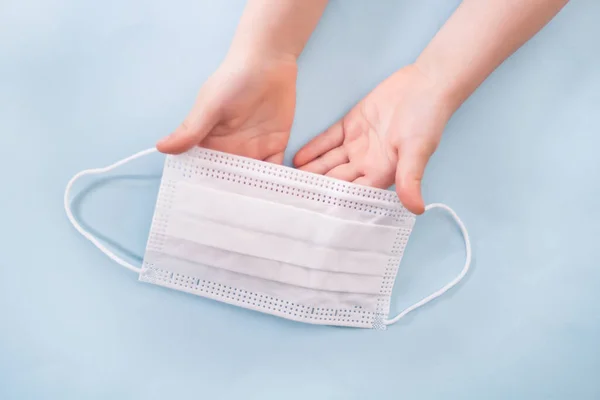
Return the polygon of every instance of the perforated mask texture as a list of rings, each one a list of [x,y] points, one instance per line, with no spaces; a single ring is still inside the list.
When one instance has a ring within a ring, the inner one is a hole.
[[[389,314],[390,298],[399,263],[401,259],[416,217],[403,207],[394,192],[361,186],[302,171],[287,167],[231,155],[200,148],[196,148],[184,154],[167,157],[142,269],[140,280],[278,316],[307,323],[385,329],[383,322]],[[354,220],[367,221],[398,227],[397,233],[383,277],[375,311],[367,311],[359,307],[342,309],[320,308],[316,305],[294,303],[285,299],[234,287],[199,277],[170,271],[168,266],[156,261],[150,254],[160,253],[165,242],[170,213],[170,207],[174,197],[176,183],[181,181],[212,186],[225,190],[237,191],[242,190],[246,192],[251,188],[254,193],[260,193],[264,196],[274,195],[289,202],[310,202],[314,210],[327,209]]]

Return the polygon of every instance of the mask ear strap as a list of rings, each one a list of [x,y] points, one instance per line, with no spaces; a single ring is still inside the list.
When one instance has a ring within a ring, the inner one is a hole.
[[[151,148],[137,153],[104,168],[99,168],[84,170],[76,174],[68,183],[65,189],[64,198],[64,206],[67,217],[76,230],[98,248],[102,252],[118,264],[134,272],[140,273],[142,268],[132,265],[115,254],[101,243],[100,241],[89,232],[82,228],[73,215],[71,208],[70,197],[70,192],[74,183],[80,178],[87,175],[94,175],[106,173],[123,165],[131,161],[147,155],[156,152],[156,148]]]
[[[440,289],[404,310],[394,317],[384,321],[384,325],[390,325],[395,323],[410,312],[422,306],[440,296],[457,284],[457,283],[461,281],[468,271],[471,263],[471,246],[467,230],[463,223],[457,215],[451,208],[444,204],[438,203],[428,205],[425,209],[427,211],[436,208],[441,208],[451,215],[459,227],[464,238],[466,255],[465,265],[459,275]]]

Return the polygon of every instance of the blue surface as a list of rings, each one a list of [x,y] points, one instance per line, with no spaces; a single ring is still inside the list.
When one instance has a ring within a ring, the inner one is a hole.
[[[242,11],[243,1],[156,1],[4,0],[0,6],[0,132],[2,188],[0,194],[0,399],[172,399],[177,398],[254,399],[600,399],[600,156],[600,1],[573,1],[543,31],[500,67],[451,120],[439,149],[428,168],[425,180],[426,200],[448,202],[463,218],[473,238],[475,262],[468,279],[444,298],[416,312],[386,332],[303,325],[138,282],[135,275],[114,264],[73,231],[62,210],[63,185],[79,169],[102,166],[149,146],[176,126],[186,114],[200,85],[221,61]],[[302,57],[298,87],[298,108],[287,161],[303,143],[337,119],[385,76],[413,59],[455,8],[457,0],[393,1],[333,0]],[[78,185],[77,214],[83,222],[134,258],[143,256],[163,158],[157,155],[125,167],[113,178],[86,181]],[[429,293],[459,272],[464,257],[460,234],[439,212],[419,218],[400,271],[394,297],[396,311]]]

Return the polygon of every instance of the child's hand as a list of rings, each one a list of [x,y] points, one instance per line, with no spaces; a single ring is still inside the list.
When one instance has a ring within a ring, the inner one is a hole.
[[[196,145],[225,152],[281,164],[288,141],[293,120],[295,105],[297,68],[295,59],[287,57],[268,57],[263,55],[241,59],[236,56],[227,59],[202,87],[193,108],[183,123],[169,136],[157,144],[158,150],[164,153],[176,154],[186,151]]]
[[[427,162],[439,143],[443,130],[453,111],[432,82],[413,64],[400,70],[384,81],[360,102],[341,120],[303,147],[295,156],[294,163],[300,169],[330,176],[343,180],[380,188],[387,188],[395,182],[399,197],[404,206],[414,213],[420,214],[425,210],[420,185]]]

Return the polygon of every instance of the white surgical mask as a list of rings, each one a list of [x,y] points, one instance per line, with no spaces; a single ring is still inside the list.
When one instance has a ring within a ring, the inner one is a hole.
[[[64,199],[67,216],[75,228],[115,262],[139,274],[140,280],[254,310],[305,323],[383,329],[408,313],[446,292],[463,278],[470,266],[471,252],[467,231],[455,213],[443,204],[430,204],[426,209],[441,208],[450,213],[460,228],[466,244],[466,262],[460,274],[444,287],[393,317],[389,318],[390,300],[397,271],[416,217],[403,207],[394,192],[361,186],[282,166],[200,148],[195,148],[181,155],[167,156],[143,264],[138,267],[121,259],[80,226],[73,216],[70,207],[69,193],[74,182],[83,175],[104,173],[132,160],[154,152],[151,148],[104,168],[82,171],[68,182]]]

